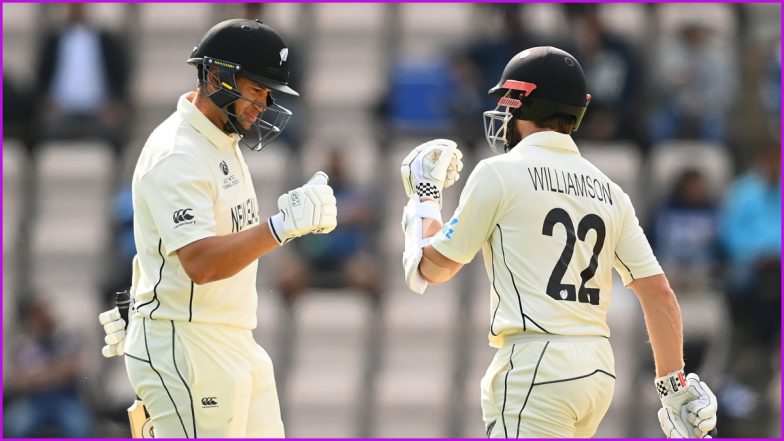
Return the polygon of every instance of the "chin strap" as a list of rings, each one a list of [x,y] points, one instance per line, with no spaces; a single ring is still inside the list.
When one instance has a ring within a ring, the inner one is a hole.
[[[227,115],[227,121],[225,122],[223,127],[223,131],[230,134],[235,133],[244,136],[249,132],[246,130],[244,130],[237,120],[235,107],[235,103],[233,102],[220,109]]]

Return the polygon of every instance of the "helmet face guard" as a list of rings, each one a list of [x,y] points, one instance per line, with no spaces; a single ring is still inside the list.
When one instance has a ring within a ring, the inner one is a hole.
[[[268,104],[264,112],[260,113],[253,125],[253,129],[244,134],[240,142],[248,148],[254,151],[260,151],[280,135],[287,125],[293,114],[290,110],[275,103],[271,96],[268,98]],[[236,120],[236,116],[229,113],[230,119],[229,121]],[[241,127],[236,128],[241,129]]]
[[[209,96],[213,103],[227,115],[228,120],[222,129],[228,133],[239,133],[242,137],[241,142],[253,150],[260,150],[280,134],[292,116],[292,112],[277,104],[271,96],[272,91],[298,97],[298,92],[288,86],[289,74],[289,49],[280,35],[273,29],[259,20],[241,19],[229,19],[216,24],[206,32],[186,62],[196,66],[199,81],[211,85],[214,90]],[[237,75],[249,80],[271,91],[266,103],[255,102],[243,96],[237,86]],[[245,100],[263,110],[248,129],[244,129],[239,122],[236,107],[237,100]]]
[[[275,103],[270,90],[266,103],[261,104],[244,97],[237,86],[236,79],[237,74],[241,72],[241,65],[209,57],[205,57],[202,61],[203,77],[206,83],[216,87],[217,91],[207,94],[213,103],[227,115],[228,120],[223,129],[229,132],[239,133],[242,137],[241,143],[252,150],[259,151],[280,135],[292,116],[292,112],[286,108]],[[244,100],[256,106],[264,109],[252,124],[249,130],[244,129],[239,122],[235,110],[234,104],[239,99]],[[211,72],[210,68],[215,68]]]
[[[511,80],[507,80],[503,86],[507,91],[499,100],[498,104],[494,110],[483,112],[485,137],[491,149],[494,153],[498,153],[501,146],[503,146],[504,153],[513,147],[509,142],[509,126],[514,114],[515,110],[520,108],[523,104],[522,99],[512,98],[517,94],[521,98],[527,97],[538,87],[532,83]],[[514,92],[515,90],[520,91],[520,94]]]
[[[502,106],[498,105],[495,110],[483,112],[484,122],[484,128],[486,140],[494,153],[499,153],[499,147],[502,147],[505,152],[510,148],[507,138],[508,125],[511,120],[512,116],[508,111],[503,111],[499,110]]]

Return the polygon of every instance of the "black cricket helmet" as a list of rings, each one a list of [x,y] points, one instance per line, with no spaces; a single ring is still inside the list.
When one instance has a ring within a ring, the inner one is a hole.
[[[292,115],[291,111],[275,103],[271,92],[277,92],[298,97],[299,93],[288,86],[289,75],[288,48],[281,36],[273,29],[259,20],[241,19],[230,19],[217,24],[207,31],[199,43],[193,50],[186,63],[196,65],[199,80],[212,85],[218,89],[208,96],[228,117],[224,130],[242,135],[244,143],[253,150],[260,150],[280,134],[287,124]],[[264,109],[250,128],[255,130],[245,130],[239,123],[233,106],[237,99],[251,100],[242,96],[237,86],[236,76],[241,76],[271,90],[266,103],[254,103]]]
[[[585,75],[579,62],[570,54],[560,49],[549,46],[528,48],[514,56],[507,64],[498,83],[488,91],[489,95],[498,97],[499,101],[495,110],[484,112],[485,138],[494,152],[500,144],[507,151],[515,146],[508,145],[508,127],[514,119],[531,120],[540,120],[561,114],[575,116],[574,131],[578,128],[591,98],[587,91]]]

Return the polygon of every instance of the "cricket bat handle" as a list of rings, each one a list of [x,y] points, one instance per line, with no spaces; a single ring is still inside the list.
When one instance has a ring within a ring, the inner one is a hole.
[[[131,406],[127,409],[131,431],[132,438],[154,438],[154,432],[150,417],[142,400],[137,397]]]

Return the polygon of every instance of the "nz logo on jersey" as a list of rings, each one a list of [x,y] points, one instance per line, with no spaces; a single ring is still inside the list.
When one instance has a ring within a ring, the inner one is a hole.
[[[175,225],[175,229],[185,225],[195,224],[195,215],[191,214],[192,208],[186,208],[174,211],[172,219]]]
[[[460,221],[456,218],[452,218],[449,223],[445,224],[440,231],[447,239],[451,239],[455,231],[453,227]]]
[[[220,168],[224,175],[228,175],[229,173],[229,169],[227,164],[225,161],[221,161],[219,165]]]

